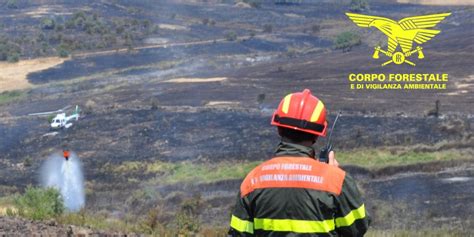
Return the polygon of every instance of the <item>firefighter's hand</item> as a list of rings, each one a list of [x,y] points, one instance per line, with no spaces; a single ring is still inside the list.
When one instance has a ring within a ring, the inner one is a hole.
[[[335,153],[334,151],[330,151],[328,157],[329,155],[329,165],[338,166],[339,166],[339,164],[337,160],[335,158]]]

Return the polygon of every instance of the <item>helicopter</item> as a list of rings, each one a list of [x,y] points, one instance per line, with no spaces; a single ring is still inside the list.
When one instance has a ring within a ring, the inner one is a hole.
[[[68,116],[64,111],[72,106],[67,106],[61,109],[54,111],[43,112],[37,113],[27,114],[30,116],[38,116],[54,114],[56,113],[55,117],[51,120],[50,125],[52,129],[55,129],[68,128],[72,126],[72,123],[68,122],[74,119],[77,121],[79,117],[80,110],[78,105],[76,105],[74,111]]]

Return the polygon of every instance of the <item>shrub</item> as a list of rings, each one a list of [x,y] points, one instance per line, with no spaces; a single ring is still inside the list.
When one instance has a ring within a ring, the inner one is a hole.
[[[231,41],[235,41],[237,39],[237,35],[234,31],[230,31],[228,32],[227,32],[225,36],[226,40]]]
[[[5,211],[6,216],[13,217],[17,216],[16,215],[16,213],[12,208],[8,207],[6,210],[6,213]]]
[[[93,112],[94,110],[95,108],[96,110],[97,104],[92,100],[90,99],[86,101],[85,106],[84,113],[89,114]]]
[[[208,25],[212,26],[216,24],[215,20],[208,18],[204,18],[202,19],[201,20],[202,24],[204,25]]]
[[[55,33],[51,35],[49,39],[50,42],[55,43],[61,42],[61,41],[63,38],[64,37],[63,34],[59,33]]]
[[[216,23],[216,21],[212,19],[211,20],[210,18],[209,25],[214,26]]]
[[[343,32],[336,36],[336,38],[334,42],[334,48],[337,49],[342,49],[343,52],[347,52],[351,50],[352,48],[353,47],[361,44],[361,39],[360,35],[357,34],[352,32],[346,31],[347,32]]]
[[[18,9],[19,7],[18,0],[8,0],[6,6],[8,7],[6,8],[13,9]]]
[[[72,18],[68,19],[65,23],[65,28],[70,29],[76,28],[75,27],[75,20]]]
[[[81,19],[85,20],[86,18],[86,13],[83,11],[77,11],[79,12],[75,12],[72,19],[76,20],[81,18]]]
[[[42,29],[51,30],[49,29],[54,29],[55,27],[55,23],[54,19],[48,18],[44,18],[43,20],[42,18],[41,25]]]
[[[320,32],[320,28],[321,28],[319,24],[315,24],[313,25],[312,25],[311,29],[313,34],[316,34]]]
[[[286,55],[289,57],[294,57],[298,55],[299,52],[300,54],[300,52],[297,48],[293,47],[288,47],[287,50]]]
[[[159,206],[154,208],[150,209],[145,217],[142,221],[140,225],[141,229],[140,227],[141,232],[144,232],[148,234],[156,235],[161,232],[165,231],[165,227],[160,223],[159,223],[158,219],[161,213]]]
[[[267,94],[262,93],[258,95],[257,100],[258,104],[262,104],[264,102],[266,95]]]
[[[17,43],[16,44],[5,39],[0,39],[0,61],[2,61],[6,60],[10,62],[17,62],[19,59],[21,50]]]
[[[113,45],[117,43],[117,39],[115,35],[113,34],[107,34],[103,36],[103,40],[107,46],[109,46]]]
[[[64,45],[60,45],[58,51],[58,56],[62,58],[64,58],[68,57],[70,53],[69,52],[65,46]]]
[[[200,194],[196,194],[193,198],[186,200],[182,203],[181,208],[176,217],[177,225],[179,233],[188,236],[193,234],[199,232],[201,225],[198,217],[203,207],[203,202]]]
[[[24,162],[23,162],[25,167],[30,167],[32,165],[32,161],[31,157],[26,157],[28,158],[25,158]]]
[[[19,61],[20,57],[19,53],[15,52],[10,52],[8,56],[7,57],[7,61],[11,63],[14,63]]]
[[[26,192],[15,201],[16,206],[18,210],[18,214],[23,217],[29,218],[35,220],[43,220],[52,218],[56,217],[60,215],[64,212],[64,206],[62,198],[58,190],[51,188],[34,188],[30,186],[26,188]]]
[[[369,4],[367,0],[351,0],[350,6],[350,10],[354,12],[361,12],[370,10]]]
[[[40,42],[46,41],[47,40],[46,35],[42,32],[40,32],[37,37],[37,41]]]
[[[153,110],[157,110],[158,108],[159,103],[158,100],[154,99],[151,101],[151,109]]]
[[[152,24],[150,20],[146,19],[142,21],[142,24],[145,29],[148,29],[151,25],[152,27]]]
[[[60,32],[58,31],[63,31],[65,27],[63,26],[65,25],[57,24],[55,27],[55,31]]]
[[[270,24],[265,24],[264,27],[263,32],[266,33],[272,33],[273,29],[273,26]]]
[[[77,28],[82,28],[84,26],[84,22],[85,22],[84,18],[76,18],[74,21],[74,26]]]

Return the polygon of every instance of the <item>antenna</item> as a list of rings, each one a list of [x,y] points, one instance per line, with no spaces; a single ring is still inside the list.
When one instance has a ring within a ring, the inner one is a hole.
[[[327,140],[326,146],[322,148],[320,152],[319,161],[327,163],[329,163],[329,152],[332,151],[333,147],[333,146],[331,142],[332,134],[333,132],[338,119],[341,114],[341,112],[339,111],[335,119],[331,128],[331,131],[329,132],[329,136]]]
[[[332,125],[331,130],[329,134],[329,135],[326,145],[327,147],[331,142],[332,134],[333,132],[338,119],[341,114],[341,112],[339,111],[335,119],[335,120]]]

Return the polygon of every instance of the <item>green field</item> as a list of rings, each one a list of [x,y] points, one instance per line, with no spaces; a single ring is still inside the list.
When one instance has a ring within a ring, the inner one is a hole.
[[[164,184],[173,184],[182,182],[191,183],[208,183],[222,180],[243,179],[245,175],[264,160],[258,161],[243,161],[222,161],[213,163],[207,162],[192,162],[188,161],[180,162],[164,162],[160,161],[148,162],[140,162],[136,161],[128,162],[124,162],[118,165],[107,165],[103,168],[115,174],[154,174],[155,178],[148,182]],[[341,165],[355,165],[373,170],[391,166],[399,166],[440,161],[446,161],[466,159],[472,156],[472,151],[468,150],[445,150],[437,152],[424,152],[404,151],[394,152],[393,149],[363,149],[357,150],[337,152],[336,157]]]
[[[3,104],[19,100],[26,97],[26,91],[16,90],[12,91],[5,91],[0,93],[0,105]]]
[[[468,154],[472,155],[472,151],[459,150],[455,149],[444,150],[435,152],[417,152],[409,150],[405,151],[403,149],[394,148],[390,149],[365,149],[340,152],[337,153],[336,158],[341,165],[349,165],[347,164],[356,165],[371,169],[381,168],[391,166],[409,165],[411,164],[431,162],[436,161],[444,161],[457,160],[469,158]]]

